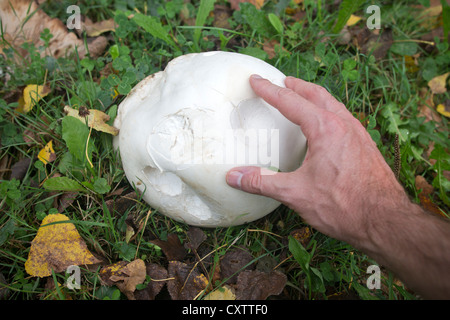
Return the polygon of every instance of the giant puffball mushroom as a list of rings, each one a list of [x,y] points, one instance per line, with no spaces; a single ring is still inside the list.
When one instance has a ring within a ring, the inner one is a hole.
[[[288,120],[277,110],[255,94],[249,83],[249,76],[257,74],[280,86],[284,86],[285,74],[262,60],[242,54],[215,51],[211,52],[187,54],[172,60],[165,69],[141,80],[120,105],[114,125],[121,130],[114,140],[114,146],[119,149],[124,171],[129,182],[141,192],[144,200],[160,213],[187,224],[204,227],[211,227],[239,225],[263,217],[278,207],[280,203],[271,198],[247,193],[228,186],[225,179],[227,171],[236,166],[251,165],[283,171],[292,171],[300,166],[306,151],[306,140],[300,128]],[[264,170],[267,174],[274,171]]]

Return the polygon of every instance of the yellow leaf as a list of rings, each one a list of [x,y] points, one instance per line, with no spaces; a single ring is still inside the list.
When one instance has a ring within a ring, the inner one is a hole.
[[[32,109],[38,101],[50,93],[50,89],[46,86],[34,84],[31,84],[26,86],[23,92],[23,100],[19,100],[19,111],[26,113],[27,113],[32,110]]]
[[[352,14],[348,20],[346,24],[347,26],[351,26],[354,25],[361,20],[361,17],[357,16],[356,16]]]
[[[415,56],[410,56],[406,55],[405,57],[404,55],[405,62],[405,66],[408,71],[412,73],[419,71],[419,69],[417,61]]]
[[[206,296],[204,300],[236,300],[235,292],[234,288],[231,287],[227,285],[225,285],[221,287],[212,292],[207,296]]]
[[[442,75],[438,76],[437,76],[429,81],[428,84],[433,94],[437,94],[444,93],[447,91],[446,88],[446,82],[447,78],[450,74],[450,72],[448,72]]]
[[[445,108],[447,107],[442,104],[439,104],[436,108],[437,112],[438,112],[443,115],[450,118],[450,108]]]
[[[265,0],[251,0],[250,3],[254,4],[257,9],[260,9],[264,4]]]
[[[119,133],[119,130],[116,128],[105,123],[110,120],[110,117],[102,111],[94,109],[86,109],[86,108],[78,110],[72,108],[68,106],[64,106],[64,111],[70,116],[74,117],[78,119],[84,123],[86,123],[86,118],[88,126],[96,130],[111,134],[115,136]]]
[[[38,231],[36,236],[32,242],[27,261],[25,263],[25,269],[27,273],[33,276],[42,277],[51,276],[52,270],[56,273],[64,271],[71,265],[83,265],[99,263],[100,261],[88,250],[86,245],[73,224],[69,222],[68,217],[62,214],[51,214],[44,218]]]
[[[38,159],[44,163],[44,165],[55,160],[56,159],[56,155],[52,145],[53,141],[51,140],[50,140],[43,149],[41,149],[38,155]]]
[[[112,99],[115,99],[119,94],[119,93],[115,88],[114,90],[114,94],[112,94]]]

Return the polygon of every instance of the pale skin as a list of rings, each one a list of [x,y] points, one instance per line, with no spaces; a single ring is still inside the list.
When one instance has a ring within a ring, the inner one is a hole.
[[[323,87],[292,77],[286,77],[284,89],[254,74],[249,80],[255,93],[277,109],[288,119],[301,127],[308,140],[308,150],[303,164],[294,172],[266,174],[257,167],[238,167],[229,171],[226,178],[229,185],[247,192],[267,196],[278,200],[297,212],[306,222],[319,231],[329,236],[346,242],[365,253],[393,272],[409,287],[425,298],[450,299],[450,222],[428,213],[416,204],[412,203],[366,130],[356,118]]]

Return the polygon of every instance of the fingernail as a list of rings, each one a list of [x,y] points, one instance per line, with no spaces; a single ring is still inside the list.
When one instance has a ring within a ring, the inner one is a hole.
[[[260,75],[256,74],[252,74],[251,77],[252,79],[257,80],[263,79]]]
[[[243,173],[239,171],[234,171],[232,170],[231,172],[230,170],[226,176],[226,180],[228,184],[232,187],[236,188],[241,189],[241,182],[243,175]]]

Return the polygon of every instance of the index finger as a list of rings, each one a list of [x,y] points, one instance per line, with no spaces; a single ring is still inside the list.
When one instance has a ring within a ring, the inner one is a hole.
[[[306,137],[309,138],[314,129],[317,128],[320,122],[319,114],[323,112],[322,110],[289,88],[283,88],[272,83],[268,80],[264,79],[257,75],[252,75],[250,78],[250,84],[256,94],[262,98],[268,103],[279,110],[287,119],[300,126]]]
[[[317,107],[322,108],[335,113],[343,111],[343,109],[347,110],[343,104],[339,102],[323,87],[319,85],[301,79],[288,76],[285,81],[285,85],[292,90],[309,101],[316,105]]]

